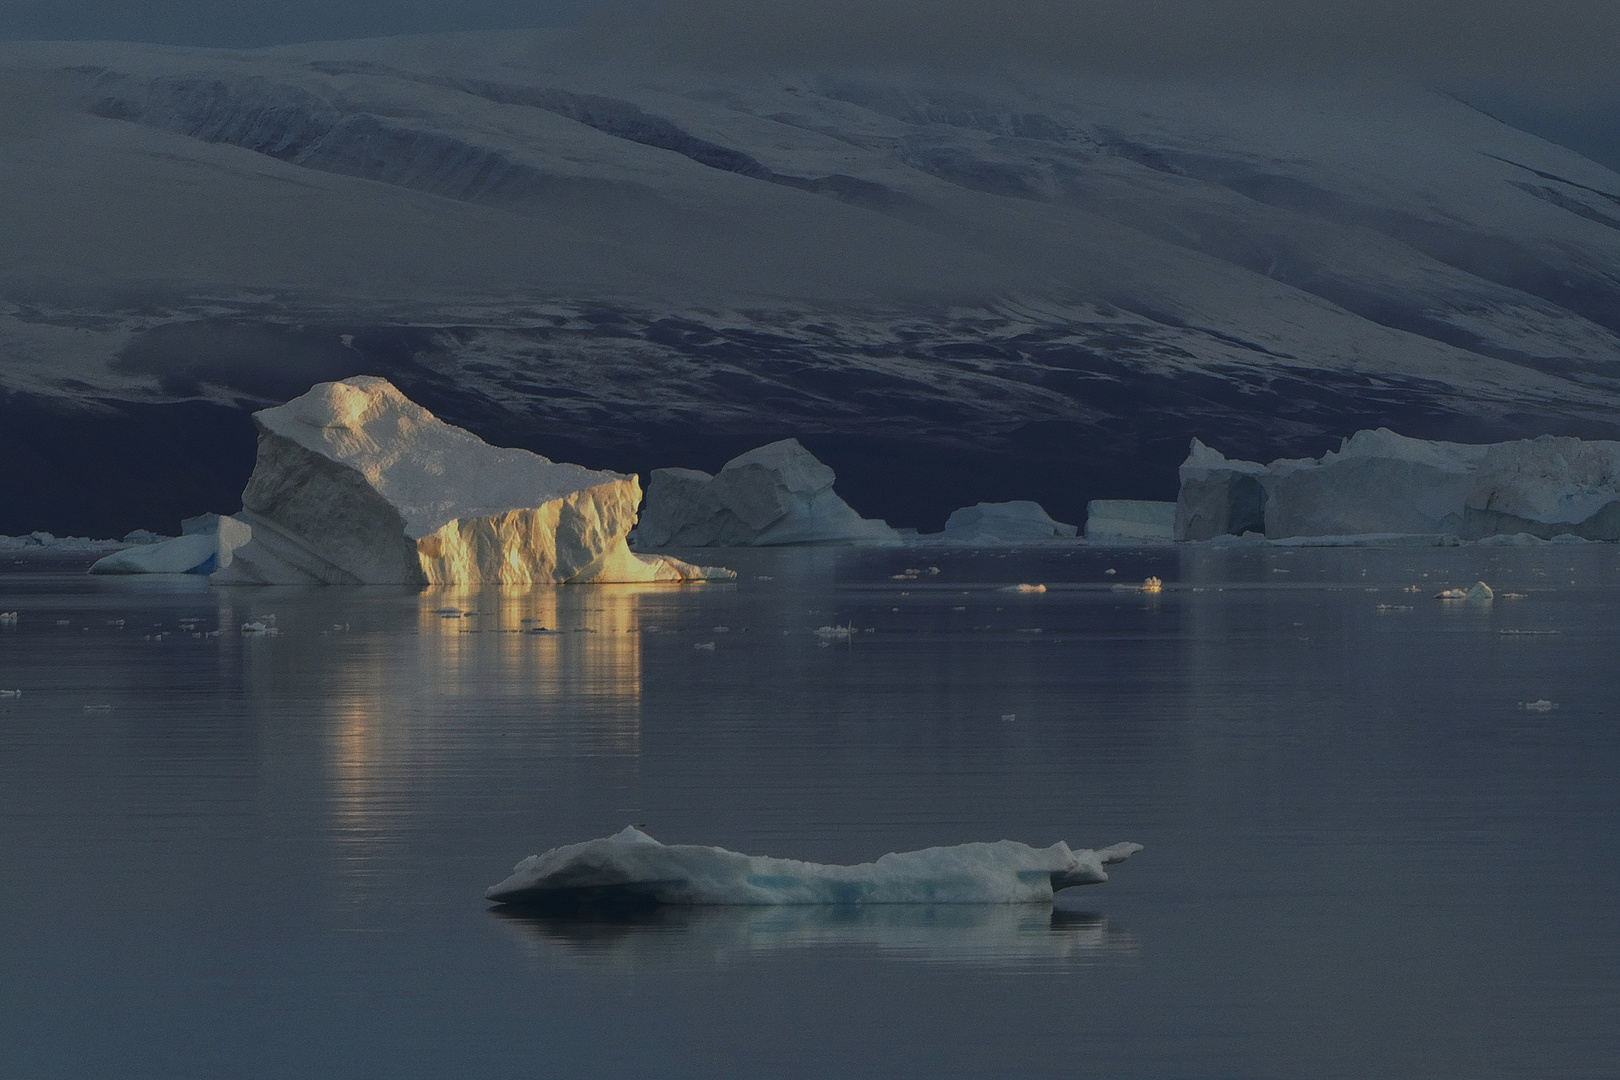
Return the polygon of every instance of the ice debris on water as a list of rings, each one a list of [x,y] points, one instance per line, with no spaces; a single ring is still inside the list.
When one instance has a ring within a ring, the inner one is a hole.
[[[855,628],[852,623],[847,625],[828,625],[819,627],[813,632],[822,638],[837,639],[850,639],[855,632]]]
[[[279,631],[274,625],[261,621],[255,620],[242,624],[241,630],[242,634],[248,636],[279,636]]]
[[[14,611],[8,612],[0,612],[0,625],[16,625],[20,618],[19,612]]]
[[[1105,866],[1125,861],[1143,847],[1128,841],[1097,850],[1073,849],[1061,841],[1043,849],[1008,840],[886,854],[870,864],[832,865],[742,854],[711,846],[662,844],[633,825],[610,837],[557,847],[518,862],[510,876],[485,892],[496,903],[575,908],[596,906],[870,904],[929,903],[1001,904],[1050,902],[1058,890],[1107,881]]]
[[[1546,699],[1538,699],[1538,700],[1520,703],[1520,707],[1528,711],[1545,712],[1555,710],[1559,708],[1559,703]]]
[[[1445,600],[1466,600],[1479,602],[1493,600],[1494,594],[1488,585],[1481,581],[1466,589],[1458,588],[1448,588],[1436,594],[1435,598]]]
[[[1150,576],[1144,580],[1141,587],[1143,592],[1154,593],[1162,592],[1163,586],[1162,580],[1156,576]]]
[[[1043,584],[1020,583],[1019,584],[1003,587],[1000,591],[1004,592],[1019,593],[1046,593],[1047,587]]]
[[[0,698],[20,698],[23,692],[19,689],[11,689],[9,690],[0,690]]]

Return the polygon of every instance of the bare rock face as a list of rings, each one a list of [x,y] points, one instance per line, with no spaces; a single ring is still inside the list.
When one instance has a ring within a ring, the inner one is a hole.
[[[863,518],[833,491],[835,472],[790,438],[759,447],[729,461],[716,476],[692,469],[654,469],[637,538],[641,547],[690,546],[767,546],[801,544],[899,545],[900,536],[883,521]]]
[[[381,378],[363,376],[319,385],[289,403],[254,414],[259,433],[257,464],[243,495],[243,512],[220,521],[217,584],[428,584],[688,581],[733,576],[730,572],[630,552],[626,543],[641,495],[637,477],[550,461],[529,451],[491,447],[471,433],[440,421]]]

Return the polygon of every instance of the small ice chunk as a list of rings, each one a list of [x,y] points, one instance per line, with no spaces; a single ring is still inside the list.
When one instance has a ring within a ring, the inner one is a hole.
[[[1043,584],[1020,583],[1015,585],[1003,587],[1000,591],[1004,592],[1019,593],[1046,593],[1047,587]]]
[[[0,698],[18,698],[22,696],[22,691],[19,689],[11,689],[9,690],[0,690]]]
[[[1558,709],[1559,707],[1558,703],[1547,699],[1540,699],[1532,701],[1520,703],[1521,707],[1528,711],[1546,712]]]
[[[694,650],[715,651],[716,649],[716,643],[712,641],[709,642],[699,643],[693,645]]]
[[[1163,588],[1162,580],[1156,576],[1150,576],[1144,580],[1141,588],[1143,592],[1152,593],[1157,593],[1162,592]]]
[[[20,616],[19,612],[14,611],[8,612],[0,612],[0,625],[15,625],[19,622]]]
[[[1486,583],[1480,581],[1467,590],[1466,598],[1473,601],[1488,601],[1494,599],[1494,593]]]

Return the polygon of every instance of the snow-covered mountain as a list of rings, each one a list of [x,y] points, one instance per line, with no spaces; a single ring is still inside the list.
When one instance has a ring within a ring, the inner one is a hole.
[[[935,528],[949,510],[981,500],[1034,499],[1071,522],[1089,497],[1170,498],[1191,436],[1248,459],[1317,454],[1355,429],[1385,426],[1419,437],[1484,440],[1549,433],[1620,436],[1620,176],[1434,91],[1275,90],[1094,78],[777,70],[721,75],[603,60],[550,31],[355,41],[242,52],[105,44],[0,43],[0,366],[0,533],[38,527],[98,534],[233,505],[253,458],[248,410],[296,396],[318,379],[383,374],[436,413],[489,439],[601,468],[716,467],[747,447],[794,435],[839,473],[839,490],[861,513]]]

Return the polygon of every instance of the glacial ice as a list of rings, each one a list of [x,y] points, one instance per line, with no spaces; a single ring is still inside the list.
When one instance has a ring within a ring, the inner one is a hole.
[[[728,570],[698,567],[670,558],[636,555],[625,543],[641,496],[637,477],[557,463],[525,450],[494,448],[469,432],[440,421],[381,378],[362,376],[318,385],[285,405],[254,413],[259,435],[257,463],[243,495],[243,511],[219,521],[216,584],[418,584],[627,582],[682,581],[735,576]]]
[[[949,517],[939,538],[952,544],[981,545],[1014,544],[1076,537],[1078,530],[1076,526],[1057,522],[1036,502],[1025,500],[1003,502],[983,502],[956,510]],[[924,535],[923,540],[934,539]]]
[[[1260,530],[1269,538],[1371,534],[1450,535],[1471,541],[1498,535],[1525,534],[1546,539],[1566,534],[1592,540],[1620,540],[1620,443],[1551,436],[1481,445],[1420,440],[1381,429],[1359,431],[1320,459],[1285,459],[1266,464],[1230,460],[1195,439],[1180,472],[1175,538],[1193,540]]]
[[[96,561],[89,569],[88,573],[110,575],[135,574],[211,574],[216,566],[218,543],[216,533],[195,533],[152,543],[138,544],[110,554]]]
[[[727,462],[716,475],[685,468],[661,468],[652,472],[636,536],[638,547],[653,548],[676,546],[765,546],[811,544],[899,545],[901,537],[882,520],[864,519],[833,491],[835,472],[817,459],[795,439],[789,438],[754,449]]]
[[[611,837],[558,847],[520,861],[509,877],[487,890],[486,897],[496,903],[557,906],[756,905],[949,903],[1003,904],[1051,901],[1056,890],[1107,881],[1106,865],[1123,861],[1142,848],[1138,843],[1121,843],[1097,850],[1072,850],[1062,841],[1042,850],[1008,840],[887,854],[871,863],[843,866],[740,854],[717,847],[693,845],[664,845],[632,825]]]
[[[1175,535],[1176,503],[1138,500],[1093,500],[1088,503],[1084,534],[1087,540],[1100,541],[1171,541]]]

